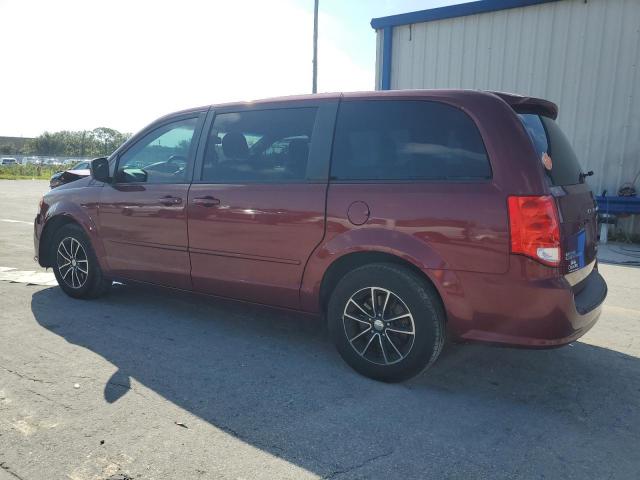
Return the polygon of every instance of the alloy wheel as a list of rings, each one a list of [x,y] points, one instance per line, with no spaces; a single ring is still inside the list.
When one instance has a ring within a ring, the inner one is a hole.
[[[89,271],[89,264],[87,254],[83,246],[79,241],[72,237],[65,237],[59,244],[57,251],[57,265],[60,276],[65,283],[70,287],[76,289],[83,287],[87,280]]]
[[[395,293],[387,289],[379,287],[366,287],[355,292],[347,301],[343,312],[343,321],[344,331],[349,343],[359,356],[372,363],[380,365],[391,365],[402,361],[410,352],[413,346],[415,337],[415,326],[413,317],[405,302]]]

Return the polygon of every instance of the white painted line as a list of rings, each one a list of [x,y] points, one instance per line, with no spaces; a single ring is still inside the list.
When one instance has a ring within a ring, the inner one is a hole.
[[[23,224],[32,225],[32,222],[24,221],[20,220],[6,219],[0,219],[0,221],[10,223],[18,223]]]
[[[58,284],[53,273],[49,272],[23,271],[13,268],[0,266],[0,281],[6,281],[14,283],[23,283],[29,285],[54,286]]]

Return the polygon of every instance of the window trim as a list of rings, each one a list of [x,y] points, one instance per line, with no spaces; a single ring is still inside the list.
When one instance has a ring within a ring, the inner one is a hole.
[[[339,99],[329,99],[331,100],[272,103],[253,105],[238,105],[217,107],[212,107],[203,126],[198,152],[193,171],[192,184],[217,185],[275,185],[298,184],[327,184],[329,177],[329,167],[332,150],[333,134],[338,109]],[[309,152],[306,178],[285,180],[279,179],[269,180],[219,181],[201,180],[204,156],[213,126],[217,115],[258,111],[283,110],[299,109],[302,108],[316,108],[316,116],[311,135],[312,143]]]
[[[115,152],[114,159],[114,167],[112,175],[113,181],[111,184],[115,186],[136,185],[182,185],[191,183],[196,155],[205,118],[205,112],[190,112],[181,114],[161,119],[163,120],[152,124],[136,135],[135,141],[133,141],[120,151]],[[196,123],[187,158],[187,166],[184,181],[178,182],[164,182],[160,183],[138,182],[120,182],[116,181],[116,176],[120,163],[121,157],[141,142],[150,134],[170,124],[192,119],[196,119]]]
[[[474,118],[461,106],[454,103],[433,98],[424,99],[422,98],[381,97],[377,98],[346,98],[341,100],[340,105],[336,113],[329,170],[329,183],[340,184],[402,184],[406,183],[437,184],[445,183],[450,184],[465,184],[492,183],[494,180],[494,171],[492,159],[487,148],[487,144],[483,135],[482,130]],[[447,106],[458,110],[468,118],[475,127],[483,146],[489,168],[490,173],[488,177],[461,177],[450,179],[409,178],[407,179],[338,179],[332,175],[332,171],[334,156],[335,138],[337,134],[338,123],[341,109],[343,103],[361,103],[390,102],[419,102],[439,104]]]
[[[458,179],[429,179],[425,178],[407,179],[387,179],[355,180],[350,180],[336,179],[331,177],[329,181],[332,184],[489,184],[493,182],[493,178],[467,178],[461,177]]]

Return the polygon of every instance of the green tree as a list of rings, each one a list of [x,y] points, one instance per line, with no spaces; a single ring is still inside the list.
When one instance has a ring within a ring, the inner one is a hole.
[[[129,138],[132,134],[122,133],[114,129],[104,127],[100,127],[92,130],[74,131],[45,132],[27,143],[20,153],[39,155],[93,157],[108,155]]]

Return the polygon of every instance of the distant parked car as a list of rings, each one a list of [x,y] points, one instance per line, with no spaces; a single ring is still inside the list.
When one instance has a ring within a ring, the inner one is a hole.
[[[90,175],[90,161],[86,161],[77,164],[69,170],[57,172],[53,174],[50,180],[50,188],[55,188],[61,185],[72,182],[81,178],[86,177]]]
[[[11,157],[4,157],[3,159],[2,157],[0,164],[3,165],[14,165],[18,164],[17,160],[15,158]]]

